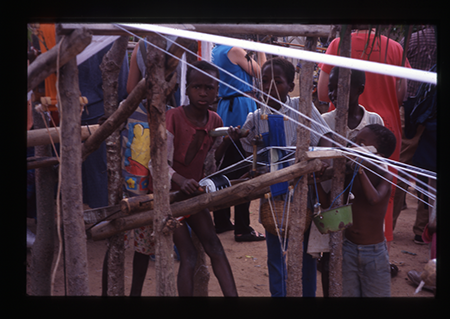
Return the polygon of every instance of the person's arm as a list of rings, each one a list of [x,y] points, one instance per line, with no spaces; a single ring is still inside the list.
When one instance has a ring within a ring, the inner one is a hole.
[[[139,46],[137,43],[132,53],[130,61],[130,65],[127,83],[126,89],[128,94],[130,94],[134,88],[138,83],[141,80],[142,76],[137,64],[137,51]]]
[[[257,77],[259,76],[261,70],[261,66],[266,60],[266,56],[264,52],[258,52],[258,62],[257,62],[251,58],[248,61],[246,57],[247,53],[244,49],[237,47],[232,47],[229,51],[227,55],[231,62],[238,65],[247,73],[252,76]]]
[[[391,183],[388,181],[392,181],[392,175],[388,173],[383,174],[383,177],[388,180],[381,179],[377,187],[374,187],[363,168],[360,168],[357,174],[357,178],[359,179],[362,188],[367,198],[370,205],[374,205],[380,202],[391,190]]]
[[[200,186],[196,180],[192,179],[188,179],[184,177],[176,172],[172,174],[172,181],[173,181],[178,185],[179,185],[182,191],[187,194],[192,194],[198,191],[200,187]]]
[[[406,95],[407,87],[407,79],[401,79],[401,78],[396,80],[396,85],[397,99],[399,107],[402,105]]]
[[[318,99],[323,102],[331,102],[331,101],[328,96],[328,88],[329,78],[329,74],[321,70],[318,81],[317,87]]]

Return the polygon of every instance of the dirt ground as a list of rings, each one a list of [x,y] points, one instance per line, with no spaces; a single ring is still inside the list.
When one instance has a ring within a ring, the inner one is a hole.
[[[434,297],[433,293],[426,290],[414,294],[416,288],[407,277],[407,272],[411,270],[422,271],[429,258],[429,246],[414,244],[412,228],[415,220],[415,212],[417,201],[412,196],[407,195],[407,208],[401,212],[394,234],[394,240],[391,244],[390,261],[398,266],[399,270],[398,275],[392,279],[391,288],[391,297]],[[219,235],[231,265],[237,286],[239,296],[256,297],[270,297],[266,259],[266,246],[265,241],[260,242],[240,243],[235,241],[233,232],[226,232]],[[87,240],[90,294],[94,296],[101,296],[101,284],[102,264],[106,249],[106,241],[97,241]],[[143,290],[142,296],[155,296],[155,271],[154,262],[150,262]],[[125,295],[129,295],[131,284],[133,248],[127,248],[125,255]],[[64,287],[63,266],[61,261],[56,277],[54,290],[56,296],[64,296]],[[209,259],[207,258],[208,268],[210,272],[209,296],[222,296],[222,292],[209,264]],[[258,232],[264,232],[264,228],[258,221],[258,201],[253,201],[251,207],[251,224]],[[322,297],[321,275],[318,271],[316,297]],[[28,228],[34,232],[36,227],[34,220],[28,218]],[[27,256],[27,277],[30,277],[29,268],[31,257],[31,251],[29,250]],[[27,283],[27,294],[33,295],[28,284]],[[416,255],[408,254],[401,251],[412,252]],[[175,262],[175,267],[178,268],[180,262]],[[55,247],[55,262],[57,249]]]

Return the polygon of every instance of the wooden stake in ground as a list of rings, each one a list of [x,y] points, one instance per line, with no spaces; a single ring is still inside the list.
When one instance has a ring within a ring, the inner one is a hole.
[[[292,206],[292,211],[290,219],[289,232],[290,236],[289,241],[289,256],[287,264],[288,275],[287,284],[287,296],[300,297],[303,295],[302,277],[303,257],[303,234],[305,230],[305,226],[307,210],[308,180],[307,176],[303,176],[302,180],[294,182],[297,185],[294,194]],[[312,97],[314,62],[303,61],[302,66],[300,82],[300,92],[299,111],[309,118],[311,115]],[[310,143],[310,131],[302,126],[298,126],[297,137],[296,162],[306,161],[306,152],[308,151]],[[305,44],[305,49],[312,51],[316,48],[317,38],[313,37],[307,37]],[[310,121],[299,115],[299,122],[309,127],[311,126]]]
[[[61,121],[61,141],[60,145],[61,153],[60,159],[61,179],[62,217],[64,228],[65,258],[65,263],[67,279],[67,291],[69,296],[84,296],[89,295],[86,236],[83,215],[82,187],[81,172],[81,107],[79,99],[80,93],[78,79],[78,69],[76,60],[74,57],[59,69],[59,102]],[[60,47],[63,40],[64,42],[64,37],[60,37]]]
[[[170,82],[166,82],[165,77],[165,53],[149,45],[147,52],[146,70],[147,96],[147,104],[146,106],[149,120],[150,140],[150,153],[152,164],[152,175],[154,195],[154,218],[153,222],[155,238],[155,251],[156,259],[155,263],[156,279],[156,296],[176,296],[175,274],[174,267],[172,230],[165,231],[167,222],[171,219],[170,202],[169,194],[170,184],[167,160],[167,139],[165,119],[166,103],[167,96],[171,93],[176,83],[176,77],[172,76]],[[166,40],[158,35],[153,35],[148,37],[148,41],[163,49],[166,47]]]
[[[102,74],[102,86],[104,94],[104,108],[105,116],[109,117],[117,110],[118,104],[118,79],[122,63],[125,56],[128,40],[128,36],[122,36],[115,41],[110,50],[106,53],[100,66]],[[108,296],[123,296],[125,283],[124,280],[124,233],[119,233],[107,239],[106,266],[106,287],[103,288]],[[122,200],[122,178],[121,162],[122,162],[120,137],[120,130],[116,129],[106,140],[107,167],[108,179],[108,205],[116,205]]]
[[[55,215],[56,211],[54,197],[54,189],[56,181],[56,174],[53,167],[44,167],[35,170],[36,200],[36,211],[38,223],[36,229],[36,240],[32,247],[31,272],[30,282],[33,295],[40,296],[51,296],[51,274],[52,264],[54,257],[54,247]],[[40,157],[47,157],[51,156],[51,145],[35,146],[35,156]],[[45,126],[43,117],[33,107],[33,120],[35,128],[44,128]]]
[[[329,273],[329,297],[342,297],[342,231],[333,233],[330,233],[330,250]],[[341,136],[346,136],[347,126],[351,70],[347,69],[341,68],[339,73],[335,125],[335,132]],[[335,174],[332,180],[331,193],[331,198],[334,199],[337,195],[341,193],[344,187],[346,158],[335,158],[333,164]],[[350,25],[341,27],[340,56],[350,57],[351,49],[351,30]],[[343,202],[342,196],[335,201],[335,206],[340,206]],[[343,140],[338,140],[339,143],[346,145]]]

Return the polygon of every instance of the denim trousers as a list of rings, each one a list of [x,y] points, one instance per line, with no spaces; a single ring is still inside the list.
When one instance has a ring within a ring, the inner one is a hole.
[[[267,262],[269,275],[269,286],[272,297],[286,297],[287,268],[286,263],[286,259],[281,248],[281,244],[278,236],[272,234],[266,231],[266,242],[268,254]],[[307,245],[308,247],[309,230],[304,234],[303,249],[302,282],[303,290],[303,297],[315,297],[316,293],[317,265],[316,260],[310,255],[306,253]],[[287,248],[287,243],[286,244],[286,250]]]
[[[389,258],[386,244],[386,240],[377,244],[369,245],[358,245],[344,238],[343,245],[343,264],[342,268],[343,274],[343,297],[390,297],[391,281]]]

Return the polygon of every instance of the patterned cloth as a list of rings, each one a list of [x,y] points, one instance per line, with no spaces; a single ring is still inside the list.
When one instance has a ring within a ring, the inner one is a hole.
[[[437,60],[437,45],[434,27],[429,27],[422,30],[412,33],[408,48],[406,55],[412,68],[429,71]],[[415,96],[421,82],[417,81],[408,80],[406,97]],[[399,42],[404,48],[404,38]]]

